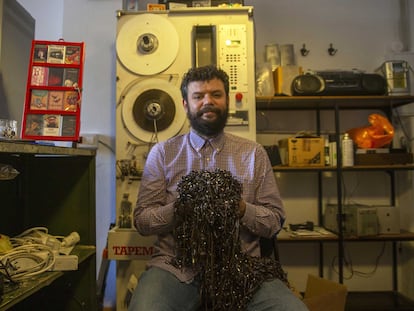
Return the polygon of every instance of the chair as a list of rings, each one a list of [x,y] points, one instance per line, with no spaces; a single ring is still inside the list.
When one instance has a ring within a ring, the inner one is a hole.
[[[267,238],[261,237],[260,239],[260,243],[261,257],[271,257],[273,256],[275,260],[280,261],[279,252],[278,248],[277,235],[276,235],[272,238]]]

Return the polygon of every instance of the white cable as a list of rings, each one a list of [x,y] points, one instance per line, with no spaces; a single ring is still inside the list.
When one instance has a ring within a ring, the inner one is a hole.
[[[55,236],[48,234],[48,229],[45,227],[35,227],[26,230],[15,237],[10,239],[13,248],[0,256],[0,262],[2,269],[0,272],[4,274],[13,281],[17,281],[35,276],[51,269],[55,263],[56,258],[55,256],[61,252],[66,254],[70,252],[79,241],[80,237],[77,232],[73,232],[66,237],[62,236]]]
[[[33,232],[39,233],[37,232],[42,232],[46,234],[48,234],[48,228],[44,227],[34,227],[26,230],[20,234],[15,237],[24,237],[30,234],[31,233],[35,233]]]
[[[18,246],[0,257],[0,261],[3,267],[7,270],[7,274],[13,281],[17,281],[35,276],[51,269],[55,262],[55,254],[51,247],[41,244],[28,244],[26,245]],[[19,264],[23,265],[23,264],[28,262],[32,263],[30,267],[20,267]]]

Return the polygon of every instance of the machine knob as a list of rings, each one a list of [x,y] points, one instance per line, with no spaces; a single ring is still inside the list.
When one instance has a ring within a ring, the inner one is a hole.
[[[235,96],[235,98],[237,102],[241,102],[243,98],[243,94],[241,93],[236,93]]]

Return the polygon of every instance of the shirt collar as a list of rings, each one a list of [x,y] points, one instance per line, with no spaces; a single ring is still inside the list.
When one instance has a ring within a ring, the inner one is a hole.
[[[221,150],[224,144],[225,136],[224,132],[223,132],[216,136],[212,138],[207,139],[201,136],[193,130],[191,130],[190,133],[189,138],[190,136],[190,142],[194,149],[198,151],[204,146],[206,140],[208,140],[213,148],[215,149],[213,150],[219,151]]]

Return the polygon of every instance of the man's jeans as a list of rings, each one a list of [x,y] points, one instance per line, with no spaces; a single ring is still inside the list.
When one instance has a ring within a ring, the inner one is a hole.
[[[194,282],[188,284],[181,282],[172,274],[159,268],[153,267],[143,273],[133,294],[128,310],[131,311],[197,311],[200,307],[200,300],[198,284]],[[257,292],[256,292],[248,306],[246,311],[304,311],[308,310],[301,300],[294,295],[280,280],[274,280],[272,281],[264,282]]]

